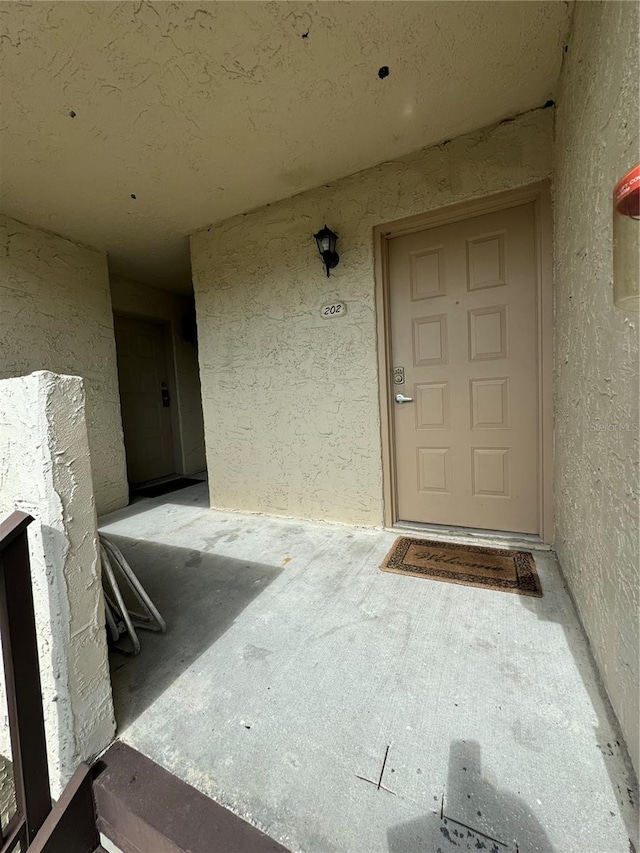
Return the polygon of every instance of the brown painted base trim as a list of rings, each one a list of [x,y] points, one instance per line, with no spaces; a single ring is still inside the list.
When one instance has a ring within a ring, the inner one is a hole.
[[[99,830],[125,853],[245,853],[288,853],[283,846],[124,743],[116,742],[95,766],[94,794]]]

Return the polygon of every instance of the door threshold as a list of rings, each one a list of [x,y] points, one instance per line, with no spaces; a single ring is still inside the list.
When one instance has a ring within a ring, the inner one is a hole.
[[[160,485],[184,478],[205,481],[206,479],[206,474],[202,474],[200,473],[192,475],[176,473],[172,473],[172,474],[161,477],[134,483],[129,483],[130,492],[134,493],[138,490],[147,488],[153,486]]]
[[[520,549],[546,551],[551,550],[551,545],[544,543],[538,535],[491,530],[404,521],[398,521],[389,529],[394,532],[411,533],[424,536],[441,541],[454,541],[463,544],[472,544],[513,549]]]
[[[135,491],[137,489],[168,482],[182,475],[175,473],[147,480],[136,482],[130,482],[129,487],[131,491]]]

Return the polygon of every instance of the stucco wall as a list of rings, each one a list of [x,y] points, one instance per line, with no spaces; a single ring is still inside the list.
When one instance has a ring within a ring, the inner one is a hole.
[[[128,501],[112,319],[106,255],[55,235],[32,228],[5,216],[0,216],[0,379],[45,370],[83,376],[86,387],[89,439],[96,504],[99,512],[106,512],[125,505]]]
[[[639,592],[638,502],[638,317],[630,318],[613,306],[611,195],[615,181],[638,161],[638,4],[625,2],[576,3],[574,27],[563,71],[558,98],[555,156],[555,463],[556,549],[571,587],[601,673],[624,732],[637,771],[639,756],[638,596]]]
[[[197,308],[207,456],[213,506],[379,526],[383,521],[381,455],[378,397],[372,229],[377,224],[544,179],[551,171],[552,112],[539,110],[496,126],[379,166],[324,187],[232,219],[193,235],[191,243],[192,267]],[[325,222],[339,234],[340,264],[327,280],[312,236]],[[333,321],[320,318],[320,306],[338,299],[347,302],[347,315]]]
[[[80,378],[41,373],[0,381],[0,519],[18,507],[35,517],[28,532],[50,774],[53,796],[58,796],[80,761],[90,758],[107,746],[115,731],[104,625],[105,618],[100,575],[96,513],[93,499],[83,382]],[[0,700],[3,719],[0,723],[0,751],[8,756],[5,699]],[[0,678],[0,694],[5,685]]]
[[[150,319],[168,321],[171,325],[173,366],[177,409],[178,457],[179,473],[190,474],[202,471],[206,466],[200,381],[198,363],[197,345],[186,340],[183,334],[183,319],[193,312],[193,301],[188,297],[160,290],[141,283],[117,277],[111,277],[111,297],[114,311]]]

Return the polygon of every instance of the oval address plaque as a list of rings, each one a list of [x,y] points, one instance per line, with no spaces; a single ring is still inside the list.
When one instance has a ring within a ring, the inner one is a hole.
[[[322,307],[321,312],[321,317],[327,317],[331,318],[340,316],[346,314],[346,304],[341,302],[336,302]]]

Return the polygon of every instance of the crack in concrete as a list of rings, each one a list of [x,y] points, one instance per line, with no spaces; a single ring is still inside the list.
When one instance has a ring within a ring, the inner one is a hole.
[[[356,778],[376,786],[377,790],[383,790],[395,796],[396,796],[396,793],[382,785],[382,781],[387,761],[390,748],[390,743],[386,748],[379,776],[377,782],[357,774],[356,773]]]

